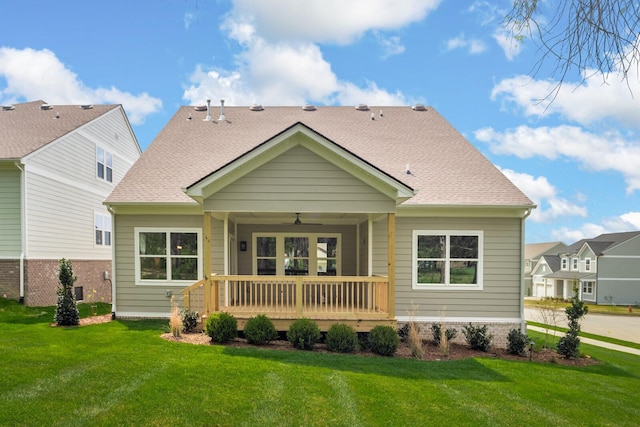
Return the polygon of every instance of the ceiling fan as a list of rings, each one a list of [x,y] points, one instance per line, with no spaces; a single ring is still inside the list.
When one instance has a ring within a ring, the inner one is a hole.
[[[300,219],[300,213],[296,213],[296,218],[294,221],[291,225],[297,226],[298,225],[323,225],[319,223],[311,223],[305,222],[303,223]]]

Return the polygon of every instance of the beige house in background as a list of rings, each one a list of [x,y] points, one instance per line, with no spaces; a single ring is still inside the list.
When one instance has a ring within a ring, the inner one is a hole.
[[[523,326],[523,263],[525,219],[535,205],[443,118],[433,109],[418,105],[411,107],[261,107],[212,107],[206,105],[180,108],[104,203],[114,212],[113,226],[115,250],[113,311],[117,317],[169,317],[172,296],[198,312],[226,311],[235,314],[241,327],[246,319],[259,313],[268,314],[281,329],[298,316],[313,318],[324,328],[339,320],[365,331],[375,325],[409,321],[486,324],[505,337],[510,328]]]
[[[71,259],[76,277],[76,297],[81,300],[90,294],[97,300],[111,301],[112,238],[112,216],[102,202],[142,153],[121,105],[51,105],[42,101],[5,105],[0,108],[0,296],[16,299],[33,306],[55,305],[58,282],[58,261],[62,258]]]

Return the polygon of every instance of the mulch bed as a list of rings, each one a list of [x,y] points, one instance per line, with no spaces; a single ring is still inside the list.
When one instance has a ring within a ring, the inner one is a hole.
[[[429,361],[452,360],[460,360],[473,357],[486,357],[503,359],[507,360],[528,361],[530,356],[525,357],[511,354],[504,349],[492,349],[488,352],[473,350],[468,346],[451,342],[449,354],[444,356],[433,342],[423,342],[424,355],[420,360]],[[166,340],[197,345],[223,345],[227,347],[244,348],[261,348],[286,351],[301,351],[294,348],[288,341],[280,340],[273,341],[266,345],[258,346],[248,343],[246,339],[238,337],[226,344],[216,344],[212,342],[209,336],[203,333],[182,333],[180,337],[175,337],[170,333],[165,333],[160,336]],[[576,359],[565,359],[552,350],[545,349],[533,352],[531,360],[537,362],[552,363],[570,366],[586,366],[598,364],[597,360],[587,357]],[[393,357],[416,359],[407,343],[402,342]],[[320,343],[315,346],[312,352],[328,353],[326,346]],[[366,351],[359,351],[353,354],[369,357],[382,357]]]
[[[453,360],[460,360],[473,357],[488,357],[508,360],[529,361],[529,356],[524,357],[510,354],[504,349],[493,348],[488,352],[473,350],[468,346],[455,343],[450,343],[449,355],[443,355],[438,347],[431,342],[423,342],[423,349],[424,353],[421,360],[428,361]],[[547,348],[532,353],[531,361],[571,366],[588,366],[598,364],[598,361],[587,356],[579,359],[565,359],[556,352]],[[223,345],[227,347],[246,348],[261,348],[285,351],[301,351],[294,348],[287,340],[277,340],[263,346],[258,346],[248,343],[246,339],[239,337]],[[175,337],[170,333],[165,333],[160,336],[165,340],[196,345],[220,345],[212,342],[210,337],[203,333],[182,333],[180,337]],[[100,315],[80,319],[80,326],[111,322],[111,314]],[[416,359],[407,343],[402,342],[393,357]],[[313,348],[312,352],[329,353],[324,344],[320,343]],[[367,357],[381,357],[370,352],[364,351],[359,351],[355,354]],[[55,323],[50,326],[57,327]]]

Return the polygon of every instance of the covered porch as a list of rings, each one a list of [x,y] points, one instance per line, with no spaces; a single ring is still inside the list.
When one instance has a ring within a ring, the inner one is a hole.
[[[203,319],[215,312],[225,311],[237,317],[241,331],[246,320],[259,314],[268,316],[279,330],[287,330],[291,321],[304,317],[315,320],[323,331],[338,322],[350,324],[358,331],[366,332],[377,325],[395,325],[395,288],[393,279],[395,275],[395,213],[349,216],[352,225],[345,225],[345,218],[342,214],[341,225],[330,222],[325,214],[322,224],[307,224],[287,226],[266,223],[262,217],[258,224],[247,223],[240,215],[219,215],[204,211],[203,242],[203,278],[183,290],[185,308],[199,313]],[[382,227],[384,234],[377,233],[386,240],[383,244],[386,248],[386,262],[374,273],[374,227]],[[213,269],[212,264],[221,258],[223,268]],[[222,239],[215,237],[221,231]],[[267,232],[256,230],[276,230]]]
[[[260,314],[267,315],[274,323],[278,330],[287,330],[291,321],[303,317],[310,318],[317,322],[321,330],[325,331],[336,322],[351,324],[357,331],[365,332],[377,325],[395,325],[393,310],[390,305],[390,286],[388,278],[376,276],[370,277],[344,276],[264,276],[236,275],[224,276],[212,275],[209,281],[204,279],[183,290],[185,309],[200,313],[204,319],[212,312],[224,311],[234,315],[237,319],[241,331],[247,319]]]

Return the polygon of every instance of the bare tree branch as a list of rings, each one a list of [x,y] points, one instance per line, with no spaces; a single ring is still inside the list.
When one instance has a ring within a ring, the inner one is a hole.
[[[635,67],[637,79],[640,57],[640,3],[636,0],[559,0],[547,3],[536,0],[514,0],[513,8],[504,21],[504,25],[513,35],[516,40],[532,39],[537,45],[541,55],[534,68],[534,76],[541,70],[543,63],[550,61],[555,63],[552,75],[558,82],[554,89],[544,98],[553,102],[563,82],[573,72],[577,72],[584,80],[595,74],[601,74],[605,85],[610,75],[614,75],[629,84],[629,74]],[[556,10],[547,10],[546,5]]]

